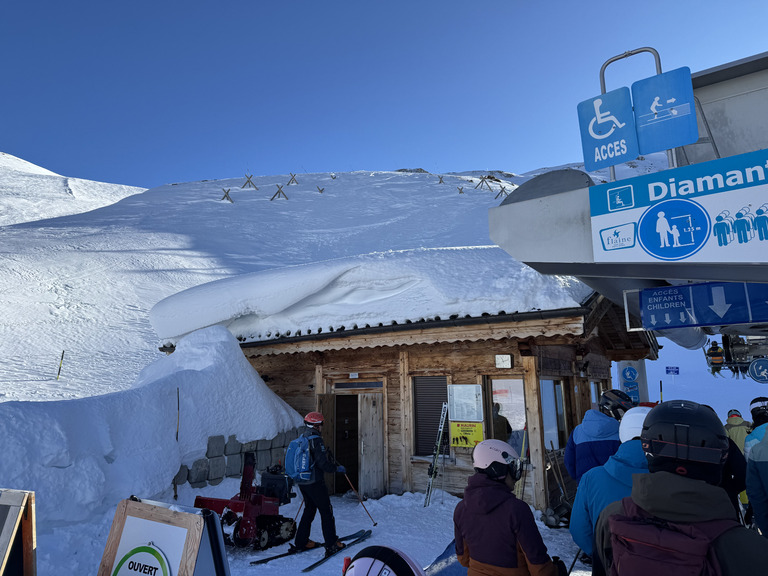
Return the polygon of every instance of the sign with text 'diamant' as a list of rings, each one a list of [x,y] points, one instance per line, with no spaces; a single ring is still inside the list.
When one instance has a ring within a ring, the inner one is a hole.
[[[594,262],[644,263],[664,261],[673,262],[685,261],[711,263],[766,262],[768,254],[768,149],[591,187],[589,192]]]

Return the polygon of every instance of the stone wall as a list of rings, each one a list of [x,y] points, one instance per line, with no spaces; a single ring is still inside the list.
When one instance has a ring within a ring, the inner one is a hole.
[[[243,468],[244,454],[250,452],[254,454],[256,464],[255,469],[259,473],[274,465],[283,464],[286,449],[289,443],[298,436],[299,428],[280,433],[272,439],[264,439],[241,442],[233,434],[226,439],[224,435],[209,437],[205,456],[189,463],[183,463],[171,483],[177,486],[189,482],[193,488],[200,488],[209,485],[217,485],[226,477],[241,477]]]

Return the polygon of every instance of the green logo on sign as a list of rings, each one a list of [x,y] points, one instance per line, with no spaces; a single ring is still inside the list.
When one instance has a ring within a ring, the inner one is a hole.
[[[125,576],[139,574],[151,576],[171,576],[168,563],[161,551],[153,546],[147,545],[145,546],[140,546],[129,551],[119,562],[114,571],[112,576]]]

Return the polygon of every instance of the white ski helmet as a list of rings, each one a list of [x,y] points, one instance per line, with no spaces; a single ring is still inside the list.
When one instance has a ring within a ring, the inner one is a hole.
[[[365,548],[357,554],[343,572],[343,576],[425,576],[425,572],[418,565],[415,561],[402,551],[386,546],[370,546]]]
[[[643,425],[646,416],[652,408],[643,406],[638,406],[632,408],[625,413],[620,422],[619,429],[619,436],[622,443],[641,436]]]
[[[504,478],[508,471],[514,480],[518,480],[520,476],[520,468],[518,464],[518,455],[512,446],[502,440],[494,439],[487,439],[477,444],[473,451],[473,466],[478,472],[482,472],[493,478]]]

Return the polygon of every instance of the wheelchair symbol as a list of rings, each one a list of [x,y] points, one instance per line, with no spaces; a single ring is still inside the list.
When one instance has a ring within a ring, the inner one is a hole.
[[[602,112],[599,110],[603,103],[602,99],[598,98],[593,101],[595,116],[589,123],[588,130],[591,136],[596,139],[604,139],[610,136],[614,132],[616,128],[623,128],[627,123],[621,123],[610,111]],[[601,134],[594,131],[595,124],[605,124],[607,123],[611,124],[610,129],[606,132]]]

